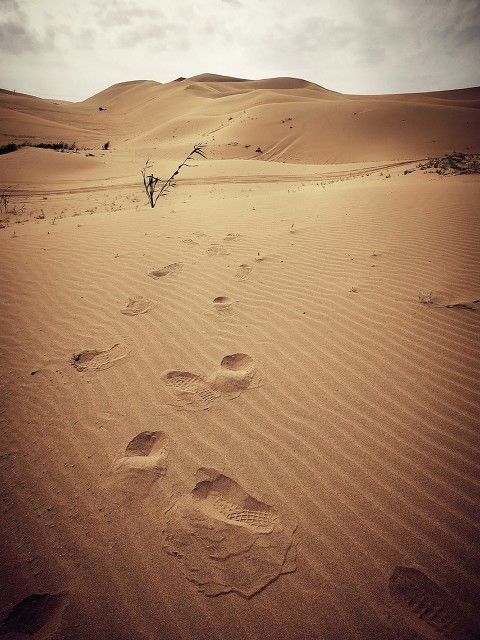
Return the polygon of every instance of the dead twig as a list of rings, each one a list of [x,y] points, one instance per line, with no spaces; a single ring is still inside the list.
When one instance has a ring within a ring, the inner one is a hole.
[[[179,172],[184,167],[190,167],[195,166],[187,163],[194,159],[195,154],[205,158],[207,158],[203,150],[206,145],[204,144],[195,144],[192,150],[183,162],[178,166],[176,170],[167,180],[162,183],[161,179],[153,175],[153,173],[147,176],[147,171],[152,168],[153,165],[148,158],[142,171],[144,187],[151,207],[154,208],[159,198],[166,195],[170,189],[176,186],[175,179]],[[157,187],[160,182],[161,185],[157,192]]]

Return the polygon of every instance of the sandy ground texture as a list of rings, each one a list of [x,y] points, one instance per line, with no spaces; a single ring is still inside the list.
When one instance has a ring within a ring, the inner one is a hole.
[[[204,75],[163,85],[145,80],[116,85],[80,104],[61,103],[0,91],[1,145],[30,143],[0,157],[1,443],[0,636],[61,640],[473,640],[480,635],[479,488],[480,338],[479,176],[418,167],[429,157],[480,151],[479,89],[399,96],[345,96],[297,79],[247,81]],[[176,188],[149,208],[140,171],[149,158],[156,176],[169,177],[196,143],[206,143],[206,157],[181,170]],[[62,152],[31,145],[61,142],[72,148]]]

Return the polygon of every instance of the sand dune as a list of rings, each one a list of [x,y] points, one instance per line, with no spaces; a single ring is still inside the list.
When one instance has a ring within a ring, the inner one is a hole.
[[[254,81],[205,74],[188,79],[162,84],[150,81],[128,82],[113,86],[81,103],[55,105],[50,101],[2,92],[0,98],[1,117],[5,124],[0,139],[6,142],[25,141],[34,142],[47,137],[74,142],[80,147],[98,146],[105,136],[120,148],[139,151],[139,147],[151,149],[159,144],[176,147],[194,139],[209,141],[210,158],[258,159],[257,147],[263,150],[262,159],[309,164],[424,158],[457,150],[463,152],[476,143],[480,132],[480,92],[478,88],[420,94],[381,96],[349,96],[330,91],[310,82],[289,78],[278,78]]]
[[[246,80],[205,74],[164,84],[143,80],[115,85],[81,103],[62,103],[0,91],[1,144],[76,142],[78,151],[28,147],[0,156],[0,236],[2,263],[1,418],[2,535],[1,544],[0,636],[81,640],[320,640],[473,640],[479,637],[479,332],[478,174],[445,174],[444,165],[420,169],[420,159],[453,151],[479,153],[479,89],[394,96],[346,96],[298,79]],[[149,157],[155,174],[168,178],[197,142],[206,142],[206,157],[181,170],[176,188],[150,209],[139,172]]]

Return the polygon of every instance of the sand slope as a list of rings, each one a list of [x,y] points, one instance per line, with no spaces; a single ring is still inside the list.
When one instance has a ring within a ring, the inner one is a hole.
[[[0,229],[2,332],[0,344],[2,509],[0,633],[9,638],[245,640],[470,639],[479,638],[479,336],[478,176],[442,176],[416,168],[431,134],[439,137],[434,149],[476,147],[476,89],[411,96],[347,97],[295,79],[251,81],[205,75],[164,85],[147,81],[122,83],[80,104],[53,104],[26,96],[0,95],[10,119],[3,139],[22,141],[22,130],[48,142],[52,126],[63,139],[71,126],[93,149],[71,154],[27,147],[0,158],[0,184],[12,187]],[[151,210],[142,189],[140,170],[147,153],[163,175],[169,175],[195,142],[208,139],[207,159],[181,171],[177,188]],[[241,134],[264,150],[240,149]],[[343,164],[325,164],[330,149]],[[334,135],[348,122],[350,138]],[[101,150],[103,140],[112,140],[112,149]]]
[[[209,141],[210,158],[265,159],[306,164],[350,162],[421,158],[457,151],[477,151],[480,134],[480,92],[478,88],[420,94],[380,96],[349,96],[330,91],[307,81],[285,78],[251,81],[205,74],[188,79],[162,84],[150,81],[127,82],[116,85],[79,104],[56,103],[27,96],[15,96],[5,91],[0,93],[1,118],[4,123],[0,140],[34,142],[46,137],[51,141],[63,139],[80,147],[97,146],[109,139],[116,146],[137,151],[143,147],[150,149],[162,144],[162,154],[168,153],[168,147],[196,141]]]

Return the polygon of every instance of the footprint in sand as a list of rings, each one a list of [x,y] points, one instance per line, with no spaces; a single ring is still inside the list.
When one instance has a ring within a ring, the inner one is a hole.
[[[118,344],[114,344],[110,349],[104,350],[86,350],[73,354],[71,361],[71,364],[79,371],[85,371],[89,370],[98,371],[104,370],[109,368],[117,361],[126,357],[127,353],[125,349]]]
[[[171,275],[175,275],[179,273],[183,267],[183,263],[172,263],[161,268],[151,271],[148,275],[154,279],[159,279]]]
[[[248,264],[243,264],[238,267],[237,273],[236,271],[235,276],[236,280],[245,280],[250,274],[252,270],[252,266],[251,268]]]
[[[218,317],[224,318],[233,317],[235,314],[235,307],[237,303],[236,301],[232,301],[231,299],[225,296],[217,296],[213,301],[213,310]]]
[[[221,255],[229,255],[229,254],[222,245],[217,244],[213,244],[207,248],[206,252],[209,257],[215,257]]]
[[[0,635],[14,634],[33,635],[39,631],[49,622],[50,622],[61,609],[65,602],[67,593],[63,592],[55,594],[44,593],[42,594],[32,594],[14,606],[7,616],[0,624]]]
[[[121,309],[121,313],[125,315],[132,316],[146,313],[151,310],[153,305],[150,300],[146,299],[141,296],[135,296],[130,298],[125,308]]]
[[[474,640],[480,637],[480,626],[473,621],[467,611],[447,592],[418,569],[399,566],[394,571],[389,580],[389,591],[394,602],[402,613],[405,624],[423,636],[433,640],[441,637],[450,640]]]
[[[192,410],[206,409],[218,398],[222,396],[228,399],[236,398],[245,390],[258,387],[262,382],[264,375],[262,370],[248,354],[237,353],[224,357],[218,370],[208,377],[185,371],[171,370],[167,371],[162,374],[163,381],[174,394],[176,401],[176,406],[181,409]]]
[[[193,373],[175,370],[163,372],[162,377],[165,383],[175,396],[178,408],[190,410],[196,410],[207,409],[214,400],[219,397],[220,393],[213,388],[204,377]]]
[[[264,374],[260,367],[251,356],[243,353],[236,353],[224,357],[221,362],[220,367],[209,379],[209,383],[220,393],[227,398],[234,398],[247,389],[256,388],[263,382]]]
[[[239,233],[230,233],[225,236],[224,241],[233,242],[240,240],[241,237]]]
[[[122,501],[130,505],[135,504],[131,499],[145,498],[149,493],[154,483],[166,474],[168,451],[168,438],[162,431],[143,431],[136,436],[127,445],[124,456],[115,461],[112,467],[108,484],[112,491],[123,498]]]
[[[206,595],[213,596],[234,592],[249,599],[281,575],[296,571],[294,535],[296,524],[293,518],[281,516],[276,509],[252,497],[235,481],[213,469],[200,469],[197,473],[201,478],[190,493],[184,495],[167,511],[164,538],[164,545],[167,552],[181,560],[185,575]]]
[[[190,239],[186,238],[188,239],[183,239],[182,242],[184,244],[191,247],[200,245],[199,244],[199,243],[191,239]]]

